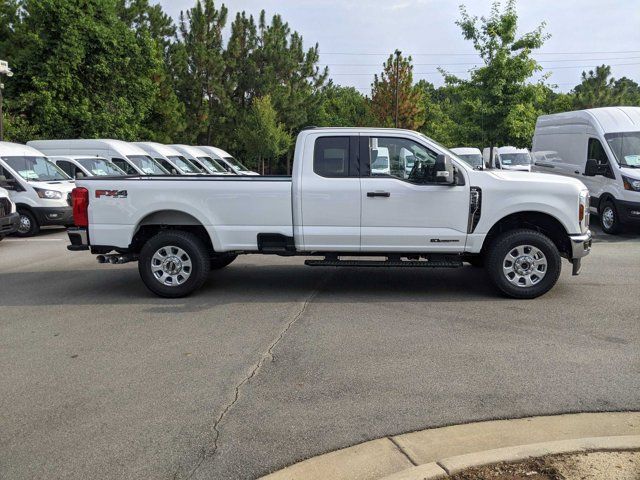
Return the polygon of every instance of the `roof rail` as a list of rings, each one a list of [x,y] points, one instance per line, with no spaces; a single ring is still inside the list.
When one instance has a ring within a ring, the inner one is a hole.
[[[310,125],[312,126],[306,126],[302,128],[302,131],[307,130],[309,130],[319,128],[316,126]]]

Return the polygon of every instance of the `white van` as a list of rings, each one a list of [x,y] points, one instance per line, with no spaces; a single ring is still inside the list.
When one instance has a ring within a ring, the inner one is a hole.
[[[484,170],[484,164],[482,152],[478,148],[466,147],[458,147],[450,149],[450,150],[466,163],[476,170]]]
[[[389,149],[386,147],[371,148],[371,162],[370,167],[371,175],[390,175],[391,171],[390,164]]]
[[[114,164],[101,157],[82,155],[65,155],[61,156],[51,156],[47,158],[54,163],[73,179],[96,176],[117,176],[126,175],[126,173]]]
[[[74,188],[74,184],[70,177],[54,164],[47,159],[40,151],[25,145],[7,142],[0,142],[0,187],[9,191],[10,198],[15,204],[20,217],[19,225],[16,234],[20,236],[28,236],[36,234],[42,226],[54,225],[67,226],[73,224],[73,218],[69,192]]]
[[[169,146],[156,142],[133,142],[133,144],[144,150],[149,155],[161,164],[166,170],[175,175],[197,175],[205,171],[188,160],[177,150]]]
[[[227,152],[219,148],[210,146],[199,146],[198,148],[208,153],[229,172],[238,175],[258,175],[260,174],[249,169]]]
[[[599,214],[603,230],[611,235],[620,232],[624,224],[640,223],[640,107],[607,107],[547,115],[538,118],[533,142],[533,149],[536,160],[533,170],[578,178],[588,187],[591,195],[591,209]]]
[[[17,212],[15,204],[11,199],[7,190],[3,188],[0,188],[0,240],[6,236],[16,232],[19,226],[20,217]]]
[[[208,153],[198,147],[181,144],[170,145],[170,146],[181,153],[184,157],[205,171],[206,173],[216,175],[230,175],[231,173],[226,170],[223,166]]]
[[[483,157],[485,164],[488,168],[492,168],[517,171],[525,171],[530,172],[532,165],[532,157],[530,151],[525,148],[518,148],[511,146],[503,146],[501,147],[493,147],[493,158],[489,158],[491,149],[488,147],[484,148],[483,153]]]
[[[154,160],[142,149],[128,142],[110,139],[67,139],[63,140],[40,140],[27,142],[27,145],[31,146],[50,156],[73,155],[85,155],[102,157],[112,162],[129,175],[165,175],[169,173],[158,162]]]

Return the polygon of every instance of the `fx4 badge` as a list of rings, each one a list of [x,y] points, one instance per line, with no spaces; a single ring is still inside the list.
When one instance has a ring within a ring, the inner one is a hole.
[[[104,197],[115,198],[127,198],[127,190],[96,190],[95,193],[95,197],[98,198]]]
[[[444,239],[434,238],[429,241],[432,243],[455,243],[459,242],[459,240],[453,239]]]

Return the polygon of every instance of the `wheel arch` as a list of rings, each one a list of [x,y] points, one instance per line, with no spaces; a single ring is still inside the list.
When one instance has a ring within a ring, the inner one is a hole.
[[[486,250],[497,236],[508,231],[524,228],[535,230],[549,237],[558,249],[562,256],[568,257],[571,253],[571,246],[568,231],[560,220],[554,216],[546,212],[536,211],[523,211],[510,214],[503,217],[492,226],[484,239],[481,253],[485,253]]]
[[[129,250],[138,253],[146,241],[161,231],[166,230],[179,230],[193,233],[199,237],[205,244],[211,253],[215,252],[212,239],[209,233],[202,223],[194,216],[183,211],[170,209],[161,209],[149,213],[139,221],[135,228]]]

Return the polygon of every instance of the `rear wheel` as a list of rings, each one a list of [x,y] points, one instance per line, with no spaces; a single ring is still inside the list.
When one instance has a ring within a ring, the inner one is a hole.
[[[549,291],[555,284],[559,277],[561,269],[561,258],[558,250],[554,243],[545,235],[536,231],[525,229],[506,232],[497,237],[491,246],[487,256],[486,268],[490,277],[495,285],[504,293],[512,298],[528,299],[535,298]]]
[[[166,231],[157,234],[145,243],[140,253],[138,266],[141,277],[148,289],[159,296],[169,298],[177,298],[186,296],[201,287],[208,277],[210,266],[208,252],[203,242],[195,234],[179,231]]]
[[[39,232],[40,227],[33,213],[28,210],[19,210],[20,219],[17,231],[15,233],[16,236],[23,237],[33,236]]]
[[[604,203],[599,214],[601,226],[604,232],[608,234],[617,234],[621,232],[622,228],[619,218],[617,210],[614,203],[609,200]]]

